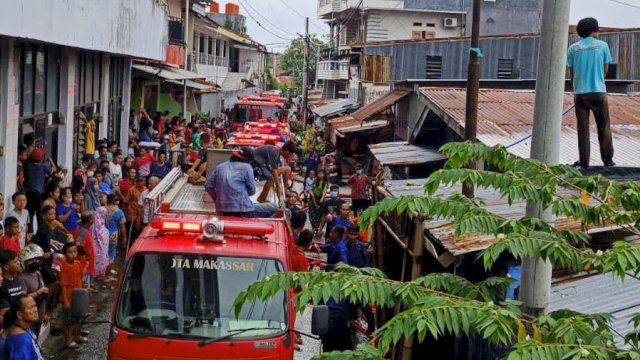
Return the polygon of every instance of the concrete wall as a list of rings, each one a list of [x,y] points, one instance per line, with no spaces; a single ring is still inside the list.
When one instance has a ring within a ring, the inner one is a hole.
[[[45,0],[22,0],[18,1],[3,1],[0,13],[0,35],[37,40],[60,45],[159,60],[164,60],[168,34],[167,13],[153,0]]]
[[[436,13],[396,11],[385,11],[382,10],[370,12],[370,18],[380,17],[379,25],[372,20],[368,22],[367,41],[389,40],[412,39],[412,33],[415,31],[425,31],[435,33],[435,37],[455,37],[463,34],[463,15],[457,14]],[[444,28],[444,19],[450,17],[457,18],[459,26],[450,28]],[[386,34],[386,38],[379,38],[377,30],[383,30]],[[423,26],[413,26],[414,23],[421,23]],[[434,24],[436,27],[427,27],[427,24]]]
[[[539,32],[541,21],[541,13],[543,0],[498,0],[496,1],[482,1],[480,29],[482,35],[518,34]],[[463,11],[467,13],[466,25],[466,34],[470,36],[471,28],[471,21],[473,0],[405,0],[405,9],[419,9],[439,11]]]
[[[215,66],[211,65],[197,64],[196,67],[197,73],[206,76],[206,80],[213,82],[221,86],[229,71],[228,67],[224,66]]]

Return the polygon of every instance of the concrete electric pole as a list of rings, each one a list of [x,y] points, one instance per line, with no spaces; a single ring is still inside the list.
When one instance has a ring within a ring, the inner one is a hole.
[[[536,83],[536,91],[531,152],[531,158],[536,159],[548,164],[555,164],[559,163],[561,126],[564,95],[570,4],[571,0],[544,0]],[[525,259],[522,265],[522,271],[520,291],[520,299],[523,303],[523,312],[535,316],[545,313],[548,309],[550,294],[552,267],[548,261]],[[553,217],[549,211],[543,211],[537,203],[527,203],[527,216],[539,217],[548,222],[553,222]]]
[[[468,69],[465,116],[465,140],[475,142],[477,132],[479,87],[480,75],[480,60],[481,52],[479,48],[480,26],[481,0],[474,0],[472,18],[472,28],[470,54]],[[463,194],[470,198],[474,197],[474,187],[470,184],[463,184]],[[476,163],[473,162],[467,165],[471,169],[476,168]]]
[[[309,19],[308,16],[305,20],[305,26],[304,49],[304,60],[302,86],[302,99],[304,126],[306,128],[308,112],[308,87],[309,65],[310,42],[309,35]]]

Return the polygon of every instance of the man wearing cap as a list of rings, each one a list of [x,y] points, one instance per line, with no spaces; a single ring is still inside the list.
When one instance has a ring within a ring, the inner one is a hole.
[[[252,148],[248,147],[244,147],[233,152],[229,161],[222,163],[216,167],[205,183],[205,189],[207,193],[215,202],[217,212],[223,215],[247,217],[272,217],[277,209],[277,205],[268,203],[260,204],[254,204],[249,197],[256,193],[256,183],[252,167],[249,163],[254,160],[254,152]]]
[[[44,189],[46,176],[50,175],[57,170],[51,159],[47,159],[47,163],[43,161],[47,152],[45,148],[39,148],[32,151],[24,166],[24,187],[27,198],[27,209],[31,215],[39,212],[44,196]]]

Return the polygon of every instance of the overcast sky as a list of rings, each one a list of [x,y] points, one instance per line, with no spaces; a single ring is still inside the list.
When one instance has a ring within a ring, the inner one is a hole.
[[[241,13],[247,17],[248,32],[251,37],[274,51],[281,51],[287,46],[282,43],[287,43],[298,34],[304,33],[304,17],[308,16],[310,20],[310,32],[322,34],[328,32],[328,27],[317,19],[317,0],[233,0],[240,5]],[[601,26],[620,27],[640,27],[640,0],[572,0],[571,23],[575,24],[580,18],[590,16],[596,17],[599,21]],[[262,28],[256,23],[256,19],[266,30]],[[221,9],[226,1],[222,0]]]

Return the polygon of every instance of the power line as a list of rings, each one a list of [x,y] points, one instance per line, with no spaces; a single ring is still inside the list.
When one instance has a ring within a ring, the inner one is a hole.
[[[623,5],[634,8],[639,9],[640,9],[640,7],[639,5],[635,5],[631,4],[618,0],[609,0],[609,1]]]
[[[280,2],[292,11],[303,19],[307,17],[299,12],[288,4],[283,0],[279,0]],[[321,31],[326,34],[327,32],[327,31],[319,26],[312,22],[311,23],[311,24]]]
[[[280,39],[287,41],[291,41],[294,40],[290,38],[286,38],[274,33],[270,30],[263,26],[247,9],[247,7],[245,7],[246,12],[253,21],[261,28],[270,34]],[[243,7],[246,5],[241,2],[243,1],[239,1]]]
[[[250,1],[247,1],[246,4],[253,12],[264,19],[266,23],[275,29],[278,29],[278,31],[284,34],[290,35],[295,37],[297,35],[296,34],[288,32],[282,29],[274,24],[267,18],[254,8],[250,3]]]

